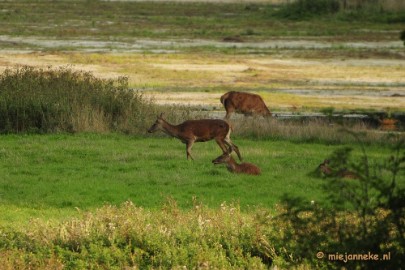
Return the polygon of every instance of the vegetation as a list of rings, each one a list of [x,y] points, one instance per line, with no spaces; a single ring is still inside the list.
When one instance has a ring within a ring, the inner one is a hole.
[[[347,1],[331,0],[298,0],[285,4],[281,8],[276,14],[282,18],[285,18],[295,20],[303,20],[328,16],[334,16],[338,21],[342,22],[347,21],[356,22],[360,21],[365,22],[398,23],[405,23],[405,14],[399,10],[395,12],[386,10],[376,1],[360,1],[355,5],[348,6]]]
[[[277,91],[281,89],[384,91],[399,92],[372,100],[370,109],[383,110],[389,113],[376,112],[376,120],[402,112],[403,68],[396,60],[404,58],[399,48],[351,48],[339,42],[398,41],[398,33],[404,29],[404,11],[389,11],[371,4],[358,9],[341,9],[334,0],[297,1],[286,7],[255,3],[196,3],[104,1],[0,1],[0,43],[2,48],[38,51],[28,55],[42,66],[60,63],[56,59],[97,70],[101,77],[69,67],[55,68],[16,67],[6,69],[0,76],[0,263],[2,269],[265,269],[273,267],[285,269],[324,269],[359,268],[398,269],[405,263],[401,256],[405,250],[404,234],[405,168],[404,136],[403,132],[382,132],[366,123],[334,116],[342,109],[352,112],[362,101],[347,97],[333,97],[334,103]],[[165,111],[170,122],[178,123],[186,119],[208,117],[207,109],[175,106],[160,106],[143,96],[141,91],[222,93],[227,90],[259,91],[266,100],[278,100],[281,108],[294,111],[295,119],[234,118],[232,139],[239,147],[245,161],[258,165],[263,172],[261,176],[236,175],[210,162],[221,153],[215,142],[197,143],[193,149],[195,161],[186,161],[183,144],[159,132],[147,138],[146,131],[160,112]],[[294,40],[298,37],[336,43],[332,48],[257,48],[250,44],[275,39]],[[321,174],[317,165],[329,158],[332,171],[350,170],[355,176],[356,180]],[[18,51],[1,59],[5,66],[28,62]],[[309,110],[321,110],[325,117],[309,120],[300,116],[300,107]],[[378,254],[380,260],[345,260],[347,254]],[[375,64],[345,61],[352,58],[382,60]],[[65,52],[83,50],[109,50],[114,53]],[[357,133],[341,133],[342,127]],[[114,79],[117,73],[131,76]],[[312,60],[299,62],[298,57]]]
[[[404,40],[404,47],[405,45],[405,30],[403,30],[400,35],[400,38],[403,42]]]
[[[158,9],[154,2],[106,1],[29,1],[2,1],[3,11],[0,15],[1,26],[0,35],[52,37],[67,39],[80,38],[111,41],[111,39],[125,41],[126,38],[175,39],[207,39],[222,40],[232,38],[243,41],[263,40],[276,36],[350,36],[355,39],[361,39],[371,35],[378,37],[385,40],[394,36],[385,32],[380,34],[378,30],[397,29],[399,25],[404,23],[404,11],[389,11],[376,8],[369,8],[365,11],[359,10],[338,11],[339,6],[336,0],[301,0],[282,7],[267,4],[251,3],[217,3],[191,2],[183,3],[161,2]],[[364,26],[365,21],[372,33],[364,33],[360,31]],[[312,19],[302,23],[290,19],[307,19],[308,15]],[[330,18],[330,13],[336,13],[335,17]],[[393,25],[380,25],[388,22]],[[28,46],[25,42],[20,46]]]
[[[219,209],[207,208],[196,201],[192,210],[184,211],[178,208],[173,200],[169,200],[160,211],[152,211],[135,206],[131,203],[127,202],[118,207],[109,205],[102,208],[93,213],[81,214],[79,218],[74,219],[55,225],[44,224],[39,221],[34,221],[28,230],[21,233],[5,230],[0,230],[0,261],[3,269],[15,269],[19,267],[24,268],[29,265],[30,269],[173,269],[193,268],[208,269],[214,268],[223,269],[243,268],[248,269],[266,269],[271,263],[270,255],[271,247],[260,234],[252,215],[243,214],[237,205],[223,203]]]
[[[111,131],[127,131],[131,126],[141,128],[145,127],[144,119],[151,105],[141,94],[128,88],[127,79],[123,77],[116,80],[100,79],[88,72],[76,71],[66,68],[55,69],[49,68],[45,70],[28,67],[13,69],[7,69],[0,77],[0,133],[20,133],[35,132],[46,133],[50,132]]]
[[[295,259],[293,265],[308,261],[312,265],[327,265],[328,269],[340,269],[341,267],[362,268],[398,269],[403,265],[404,261],[401,254],[405,252],[405,181],[405,161],[404,140],[392,147],[392,154],[387,158],[374,163],[370,160],[365,148],[361,147],[362,155],[360,161],[353,161],[350,157],[351,148],[342,148],[333,153],[331,160],[336,170],[349,168],[356,176],[354,180],[337,176],[325,180],[324,192],[328,195],[328,199],[324,202],[309,204],[301,198],[289,196],[285,200],[286,209],[280,216],[284,225],[280,226],[283,236],[280,243],[290,252],[284,256],[293,254]],[[377,256],[360,259],[350,259],[351,254],[373,254]],[[321,252],[316,256],[312,256],[315,250]],[[335,258],[337,254],[343,255],[340,259]],[[274,238],[280,240],[277,234]],[[386,254],[385,260],[382,254]]]
[[[101,79],[94,76],[91,72],[77,71],[67,68],[41,68],[26,67],[8,69],[0,75],[0,133],[41,133],[64,132],[74,133],[81,132],[120,132],[131,134],[144,135],[146,130],[160,112],[165,111],[169,118],[169,122],[178,123],[187,119],[208,117],[205,111],[195,111],[192,107],[172,106],[159,107],[151,100],[144,98],[141,91],[129,88],[127,78],[123,77],[116,79]],[[387,134],[374,132],[375,124],[370,126],[360,121],[339,119],[335,121],[332,116],[334,108],[329,107],[322,111],[329,116],[324,119],[307,120],[303,119],[292,120],[272,119],[265,121],[259,118],[245,118],[232,120],[237,127],[233,134],[248,138],[275,139],[286,138],[299,141],[313,141],[335,143],[341,143],[353,141],[349,136],[342,136],[338,129],[344,127],[366,132],[363,138],[365,142],[379,141],[383,143],[387,142]],[[397,128],[402,128],[400,123]],[[280,95],[276,96],[281,99]]]
[[[328,151],[337,147],[311,143],[301,143],[284,141],[243,139],[233,136],[234,143],[238,145],[245,161],[254,163],[261,167],[263,175],[253,179],[251,176],[230,174],[224,166],[215,166],[210,162],[222,153],[214,141],[203,143],[196,143],[193,147],[194,161],[186,161],[185,145],[173,138],[156,138],[159,134],[153,134],[152,138],[113,134],[80,133],[75,135],[61,134],[39,135],[3,135],[0,144],[0,172],[2,176],[0,183],[1,194],[0,201],[5,207],[1,213],[18,205],[21,209],[33,208],[39,211],[57,209],[69,211],[75,207],[86,210],[101,207],[104,203],[117,204],[130,200],[137,205],[148,208],[158,208],[166,197],[173,197],[181,208],[190,208],[191,197],[196,197],[207,206],[215,207],[224,202],[239,202],[241,208],[246,210],[257,205],[272,207],[279,201],[285,191],[283,187],[288,181],[290,193],[308,196],[308,200],[318,199],[321,195],[317,186],[319,181],[306,175],[308,171],[314,169],[328,155]],[[18,210],[15,216],[1,221],[15,226],[28,220],[18,220]],[[375,146],[372,151],[374,158],[378,158],[386,151],[385,147]],[[306,160],[301,158],[303,151],[307,156]]]
[[[309,198],[294,194],[291,179],[284,178],[286,169],[306,171],[312,155],[307,154],[314,145],[299,145],[301,149],[298,155],[305,152],[308,158],[304,160],[291,160],[287,162],[273,155],[274,168],[282,166],[281,176],[270,177],[267,173],[262,177],[267,183],[271,178],[273,191],[277,181],[285,188],[279,190],[288,193],[283,204],[275,208],[255,206],[246,211],[237,203],[221,203],[219,207],[207,207],[202,201],[211,195],[195,196],[188,200],[189,206],[185,208],[180,206],[174,197],[168,196],[159,209],[144,208],[127,201],[117,207],[109,204],[91,212],[77,212],[76,217],[58,222],[40,219],[31,220],[28,224],[15,227],[0,227],[0,262],[5,270],[28,266],[32,269],[93,269],[154,268],[210,268],[233,269],[237,268],[266,269],[271,266],[295,268],[315,267],[319,269],[339,269],[343,266],[390,269],[400,267],[403,263],[401,255],[404,251],[404,161],[403,142],[399,142],[392,151],[382,157],[381,152],[368,151],[365,156],[349,156],[347,148],[337,149],[331,157],[336,166],[345,164],[358,175],[360,179],[319,178],[319,190],[328,195]],[[225,169],[215,172],[193,184],[194,194],[211,192],[222,188],[215,183],[215,189],[205,187],[217,179],[227,185],[225,194],[229,194],[229,189],[243,202],[243,196],[259,197],[260,202],[271,194],[262,184],[260,177],[230,175]],[[343,254],[370,254],[380,256],[389,255],[388,259],[375,261],[374,259],[357,260],[334,259],[328,255]],[[149,193],[136,184],[138,194],[151,198],[150,193],[160,190],[157,185],[159,178],[152,175],[149,181],[153,188]],[[197,174],[195,165],[207,172],[203,164],[209,163],[205,160],[200,164],[194,163],[184,167],[182,174],[188,175],[192,169],[194,178]],[[174,171],[173,166],[179,166],[180,162],[171,164],[172,170],[164,169],[169,160],[165,158],[162,164],[152,168],[166,174]],[[171,177],[171,182],[177,182],[176,189],[181,185],[183,195],[186,190],[185,183],[191,182],[191,177],[184,181]],[[313,181],[302,175],[296,185],[302,190],[307,181]],[[154,152],[153,148],[148,155],[156,161],[156,154],[161,155],[161,150]],[[122,174],[116,174],[110,181],[122,181]],[[239,194],[230,184],[243,187]],[[71,177],[67,186],[78,186]],[[261,184],[252,186],[252,177]],[[294,144],[283,146],[283,153]],[[93,177],[92,189],[98,189]],[[210,149],[203,154],[213,155]],[[255,186],[254,194],[247,193]],[[88,190],[82,184],[79,190]],[[70,193],[65,187],[63,195]],[[153,172],[145,166],[142,170]],[[263,166],[267,172],[272,168]],[[232,177],[231,181],[227,182],[227,176]],[[18,188],[9,188],[9,193]],[[10,208],[4,211],[7,217]],[[303,192],[308,196],[309,189]],[[170,182],[164,189],[170,188]],[[281,142],[271,143],[276,146]]]
[[[290,19],[302,19],[307,18],[313,16],[321,16],[338,13],[340,9],[340,4],[338,0],[297,0],[282,6],[282,7],[278,14],[283,17]]]

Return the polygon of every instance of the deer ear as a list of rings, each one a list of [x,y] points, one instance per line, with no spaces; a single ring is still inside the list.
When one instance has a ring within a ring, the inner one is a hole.
[[[159,119],[163,118],[164,114],[163,112],[158,116],[156,117],[159,118],[161,118]]]

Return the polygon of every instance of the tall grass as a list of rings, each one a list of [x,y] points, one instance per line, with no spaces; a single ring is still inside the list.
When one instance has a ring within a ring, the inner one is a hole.
[[[120,77],[116,79],[104,79],[96,77],[91,72],[77,71],[65,67],[43,69],[26,66],[14,69],[7,69],[0,76],[0,133],[44,133],[67,132],[119,132],[129,134],[144,135],[149,126],[155,121],[155,117],[161,112],[166,112],[167,120],[175,125],[189,119],[208,118],[208,112],[195,110],[191,107],[177,105],[173,106],[158,106],[151,100],[144,97],[141,92],[130,88],[126,77]],[[378,132],[361,122],[351,123],[342,120],[342,125],[335,121],[331,122],[329,118],[308,120],[263,119],[259,118],[246,117],[233,119],[234,135],[247,138],[278,139],[285,139],[309,142],[314,141],[321,142],[344,143],[353,141],[351,136],[343,136],[339,131],[342,127],[364,132],[364,142],[380,141],[384,142],[391,141],[390,134]]]
[[[100,132],[113,131],[132,131],[146,126],[145,117],[153,110],[151,102],[145,99],[140,92],[129,89],[127,78],[123,77],[116,79],[99,79],[89,72],[77,71],[64,67],[55,69],[51,68],[43,69],[25,66],[20,68],[6,70],[0,76],[0,133],[38,132],[36,133],[94,131]]]
[[[84,213],[80,217],[55,225],[45,224],[41,221],[33,221],[27,230],[20,233],[4,229],[0,229],[0,263],[4,269],[26,268],[29,264],[29,269],[218,269],[266,269],[271,263],[271,247],[263,237],[255,223],[252,215],[243,214],[236,205],[221,204],[220,209],[212,210],[196,202],[191,211],[184,211],[178,208],[175,201],[168,199],[160,211],[152,211],[134,206],[130,201],[118,207],[109,205],[93,213]]]
[[[398,141],[404,138],[404,134],[400,133],[395,133],[383,132],[368,124],[359,120],[358,121],[340,120],[332,120],[326,117],[322,119],[320,118],[306,119],[297,117],[297,119],[279,119],[275,118],[267,119],[259,118],[246,117],[242,118],[234,119],[232,123],[234,135],[247,138],[266,139],[287,139],[291,141],[302,142],[315,142],[339,144],[352,143],[355,141],[352,135],[341,131],[350,130],[361,133],[363,142],[368,144],[378,142],[384,144],[390,144]]]

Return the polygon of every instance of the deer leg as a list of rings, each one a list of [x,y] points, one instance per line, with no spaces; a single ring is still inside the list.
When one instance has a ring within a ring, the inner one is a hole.
[[[229,154],[233,151],[235,151],[240,161],[242,161],[242,159],[239,149],[236,145],[232,143],[230,139],[229,140],[225,140],[226,145],[228,145],[229,149],[227,153],[229,153]]]
[[[194,142],[193,140],[189,140],[191,141],[187,141],[186,146],[187,159],[189,159],[189,157],[193,160],[194,160],[191,154],[191,149]]]
[[[230,145],[231,143],[231,148],[235,151],[240,161],[242,161],[242,159],[239,149],[236,145],[231,142]]]
[[[228,153],[232,152],[232,149],[231,148],[227,149],[226,145],[228,145],[229,146],[225,140],[222,140],[218,138],[219,139],[215,139],[217,143],[220,147],[222,149],[223,153]]]

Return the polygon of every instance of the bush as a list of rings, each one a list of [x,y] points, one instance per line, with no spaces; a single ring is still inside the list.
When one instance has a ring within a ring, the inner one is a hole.
[[[322,205],[316,202],[310,203],[299,198],[285,197],[283,211],[275,220],[275,225],[281,226],[281,232],[270,237],[270,241],[276,246],[281,247],[277,252],[293,265],[307,263],[318,268],[337,269],[345,268],[352,269],[401,269],[405,262],[402,255],[405,251],[405,189],[404,185],[405,163],[404,141],[400,141],[393,149],[392,155],[372,166],[363,146],[361,160],[354,163],[350,157],[351,149],[346,148],[340,149],[331,155],[330,161],[335,171],[350,170],[355,175],[355,179],[348,179],[336,174],[324,179],[325,194],[329,197],[329,202]],[[349,255],[353,254],[370,255],[378,255],[380,259],[371,258],[351,260]],[[336,258],[339,254],[343,256],[340,260]]]
[[[271,262],[269,257],[271,252],[269,244],[260,235],[251,216],[242,213],[238,206],[222,204],[220,209],[212,210],[196,202],[192,211],[181,211],[173,200],[169,199],[167,203],[162,207],[161,211],[143,209],[128,202],[119,207],[113,206],[106,206],[93,213],[84,214],[79,218],[55,225],[45,224],[40,221],[33,221],[25,233],[16,233],[7,229],[0,228],[0,263],[4,269],[151,269],[267,269]]]
[[[331,14],[339,12],[340,8],[339,1],[337,0],[299,0],[283,6],[278,13],[279,16],[290,19],[301,19],[310,17],[315,16]]]
[[[21,68],[5,70],[0,76],[0,133],[11,133],[32,132],[45,133],[58,131],[63,132],[94,131],[118,131],[129,132],[137,128],[142,128],[146,126],[145,120],[147,115],[154,113],[152,104],[145,99],[141,94],[128,88],[127,78],[121,77],[115,80],[97,78],[88,72],[76,71],[67,68],[51,69],[40,69],[26,66]]]

